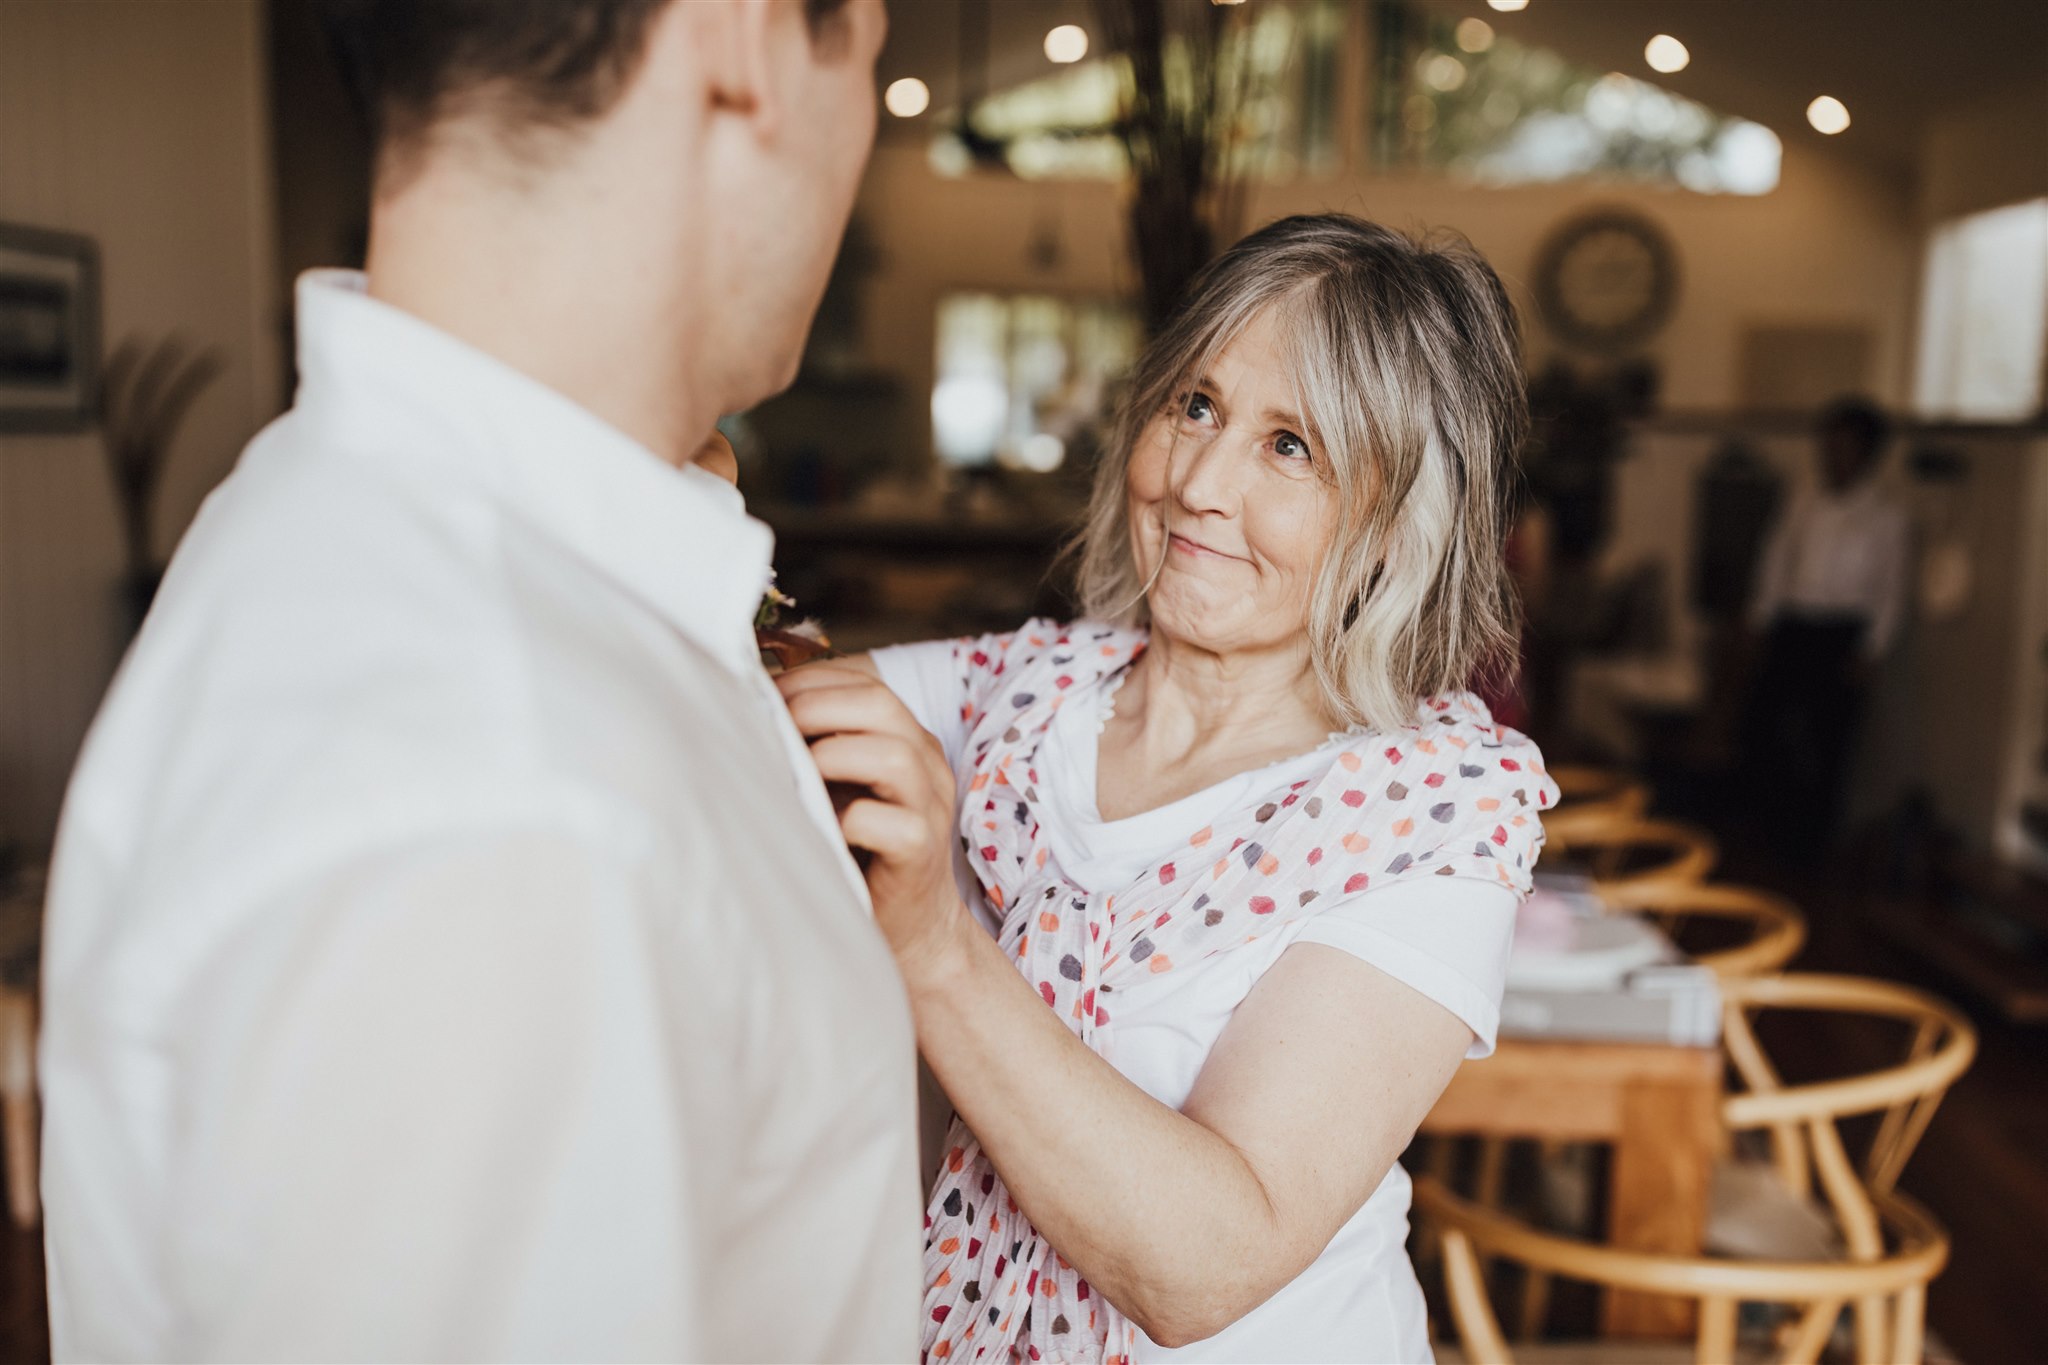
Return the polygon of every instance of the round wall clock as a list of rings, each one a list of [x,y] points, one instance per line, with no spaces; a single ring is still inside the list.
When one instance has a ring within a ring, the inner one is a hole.
[[[1643,345],[1668,321],[1676,301],[1678,286],[1677,256],[1668,238],[1650,219],[1627,209],[1602,208],[1571,219],[1551,235],[1539,253],[1534,275],[1535,297],[1544,321],[1563,341],[1592,351],[1623,352]]]

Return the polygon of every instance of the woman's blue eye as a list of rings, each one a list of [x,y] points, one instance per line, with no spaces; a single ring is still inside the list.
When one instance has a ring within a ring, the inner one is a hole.
[[[1212,413],[1213,405],[1205,395],[1198,393],[1189,395],[1185,405],[1184,416],[1196,420],[1204,420]]]
[[[1307,460],[1311,458],[1311,453],[1303,441],[1291,433],[1281,432],[1276,438],[1274,447],[1276,452],[1286,458]]]

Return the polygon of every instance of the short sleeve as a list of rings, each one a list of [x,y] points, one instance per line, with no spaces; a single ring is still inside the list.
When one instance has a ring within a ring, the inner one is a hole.
[[[1011,653],[1019,645],[1035,637],[1040,642],[1061,630],[1050,620],[1032,619],[1016,631],[887,647],[870,652],[881,681],[902,701],[922,727],[939,740],[953,772],[961,773],[967,740],[988,699],[1007,669]]]
[[[1432,839],[1414,858],[1402,858],[1395,869],[1403,879],[1473,879],[1511,889],[1517,901],[1529,894],[1544,838],[1541,816],[1555,805],[1559,792],[1535,743],[1513,729],[1493,725],[1477,698],[1459,697],[1427,744],[1415,745],[1402,777],[1420,800],[1412,821],[1417,831],[1432,829]],[[1468,708],[1476,714],[1450,719],[1457,711]]]
[[[1475,1036],[1466,1056],[1479,1059],[1493,1052],[1519,896],[1509,888],[1468,878],[1424,878],[1401,882],[1351,898],[1306,919],[1294,942],[1323,944],[1347,952],[1431,999],[1465,1023]]]
[[[940,741],[951,769],[957,773],[970,726],[963,713],[964,684],[954,663],[955,640],[935,640],[876,649],[869,654],[881,681],[905,706],[922,727]]]

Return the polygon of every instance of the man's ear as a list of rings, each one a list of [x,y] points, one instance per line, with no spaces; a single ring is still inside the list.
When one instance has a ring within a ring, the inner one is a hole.
[[[757,136],[771,137],[778,126],[786,96],[778,83],[780,47],[790,39],[781,29],[788,24],[802,25],[800,6],[769,0],[721,0],[709,5],[680,0],[670,10],[693,10],[704,37],[713,112],[743,115],[756,125]]]

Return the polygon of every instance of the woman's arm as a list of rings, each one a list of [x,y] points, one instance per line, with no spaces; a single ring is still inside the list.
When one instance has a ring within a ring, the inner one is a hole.
[[[1285,952],[1234,1014],[1180,1113],[1154,1100],[1088,1049],[1048,1008],[990,938],[970,929],[951,954],[906,977],[923,1055],[1026,1214],[1057,1250],[1157,1343],[1171,1347],[1211,1336],[1262,1303],[1305,1269],[1378,1186],[1452,1075],[1472,1038],[1471,1029],[1441,1006],[1342,950],[1306,943]]]
[[[1210,1336],[1261,1303],[1305,1268],[1378,1185],[1453,1072],[1473,1036],[1468,1026],[1439,1005],[1341,950],[1300,944],[1285,953],[1236,1012],[1180,1113],[1151,1098],[1089,1050],[1051,1011],[961,905],[950,874],[954,787],[943,754],[885,689],[853,671],[819,667],[785,678],[782,689],[825,777],[869,789],[841,813],[848,841],[874,854],[867,871],[878,919],[906,980],[925,1057],[1028,1216],[1061,1254],[1156,1341],[1171,1346]]]

